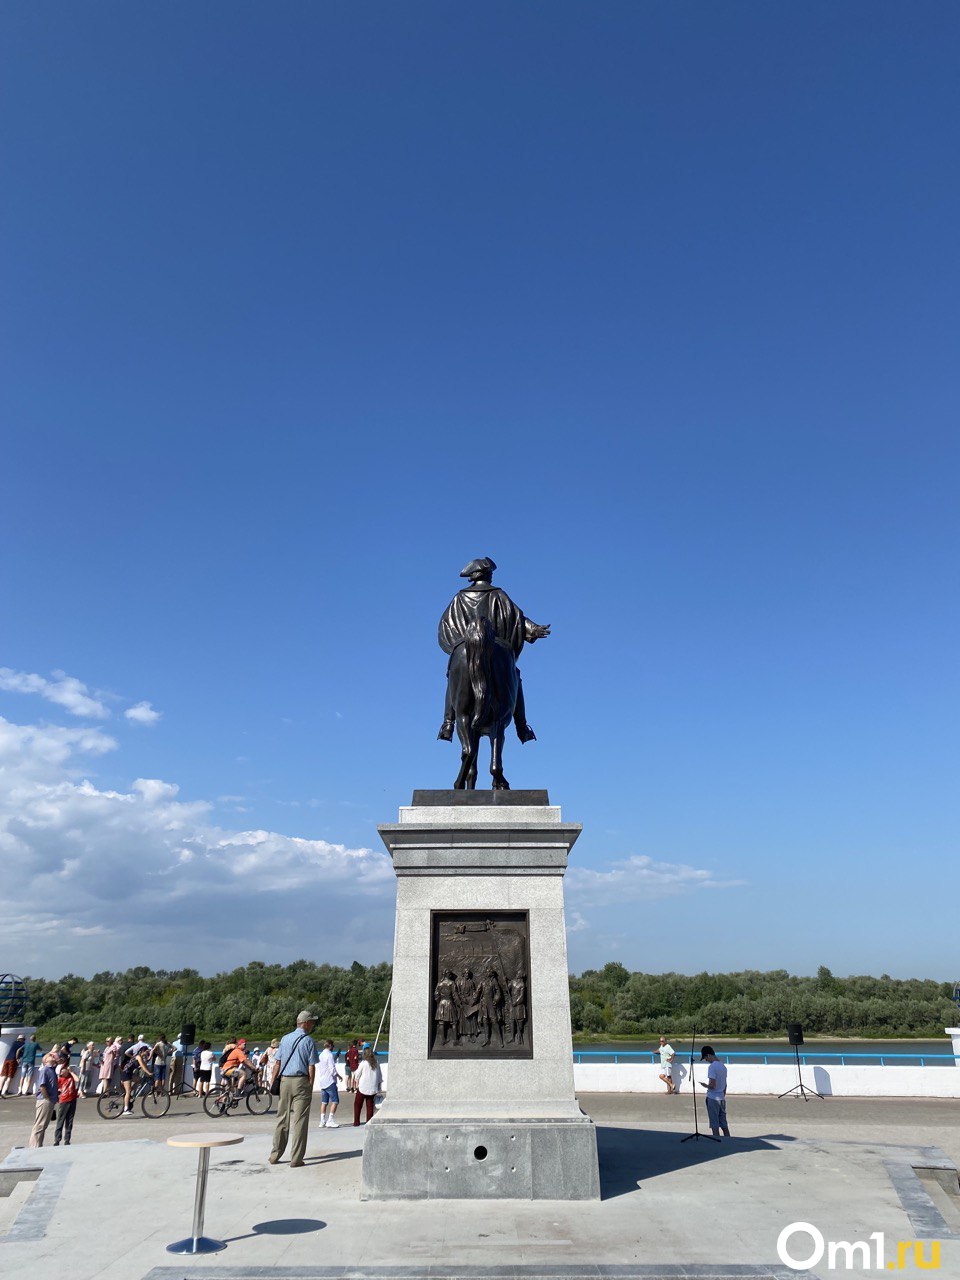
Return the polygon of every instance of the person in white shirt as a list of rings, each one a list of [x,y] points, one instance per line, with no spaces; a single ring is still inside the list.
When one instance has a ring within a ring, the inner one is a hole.
[[[333,1041],[327,1039],[324,1043],[317,1067],[317,1078],[321,1093],[320,1118],[319,1127],[340,1128],[334,1117],[339,1101],[337,1081],[342,1079],[337,1070]]]
[[[200,1051],[200,1065],[197,1075],[197,1088],[199,1096],[205,1096],[210,1090],[214,1061],[214,1055],[210,1042],[202,1041]]]
[[[712,1045],[703,1045],[701,1051],[701,1061],[708,1063],[708,1078],[706,1084],[706,1105],[712,1133],[714,1137],[719,1137],[721,1131],[725,1137],[731,1137],[727,1122],[725,1099],[727,1084],[727,1066],[716,1057]]]
[[[363,1055],[358,1069],[354,1077],[356,1089],[354,1104],[354,1126],[359,1127],[362,1107],[366,1106],[366,1121],[369,1122],[373,1116],[376,1096],[382,1089],[382,1073],[377,1059],[369,1043],[365,1042],[363,1048]]]
[[[675,1055],[675,1051],[667,1041],[662,1033],[659,1038],[659,1051],[661,1059],[661,1072],[658,1077],[667,1084],[667,1095],[677,1093],[672,1072]]]

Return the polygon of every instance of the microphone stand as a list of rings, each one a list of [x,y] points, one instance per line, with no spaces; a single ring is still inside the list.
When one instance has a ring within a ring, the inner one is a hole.
[[[689,1064],[689,1075],[693,1101],[694,1123],[694,1132],[681,1139],[681,1144],[691,1140],[707,1139],[719,1143],[721,1139],[711,1134],[706,1134],[699,1131],[696,1095],[696,1080],[694,1072],[694,1059],[696,1032],[694,1027],[691,1042]]]

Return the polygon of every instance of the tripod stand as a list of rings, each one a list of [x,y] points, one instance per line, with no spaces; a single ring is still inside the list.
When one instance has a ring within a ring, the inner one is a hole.
[[[693,1140],[707,1139],[719,1143],[721,1139],[711,1134],[703,1134],[699,1130],[696,1094],[696,1080],[694,1072],[694,1057],[696,1033],[695,1028],[692,1034],[689,1063],[689,1076],[693,1101],[694,1123],[694,1132],[681,1139],[681,1143]]]
[[[796,1058],[796,1064],[798,1079],[798,1083],[790,1089],[778,1096],[778,1100],[791,1095],[795,1095],[801,1098],[806,1102],[808,1094],[812,1094],[822,1100],[824,1096],[812,1087],[805,1086],[802,1081],[801,1068],[799,1052],[799,1045],[794,1045]]]

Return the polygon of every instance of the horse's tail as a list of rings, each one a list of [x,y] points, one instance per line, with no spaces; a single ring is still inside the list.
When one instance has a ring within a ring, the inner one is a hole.
[[[468,673],[473,693],[474,707],[471,723],[474,730],[485,721],[489,708],[492,686],[492,676],[491,661],[495,639],[492,626],[486,617],[477,617],[470,622],[466,630],[465,647]]]

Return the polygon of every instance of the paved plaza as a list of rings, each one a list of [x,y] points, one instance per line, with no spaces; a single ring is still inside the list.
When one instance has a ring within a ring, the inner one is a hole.
[[[960,1158],[956,1103],[941,1101],[836,1100],[804,1102],[742,1097],[729,1100],[734,1138],[720,1144],[679,1141],[692,1128],[689,1096],[587,1095],[580,1100],[599,1125],[602,1200],[591,1203],[494,1201],[360,1202],[358,1193],[364,1129],[312,1130],[305,1168],[266,1164],[274,1118],[236,1117],[220,1123],[246,1136],[242,1145],[212,1151],[205,1232],[228,1242],[226,1251],[203,1258],[175,1258],[164,1247],[190,1233],[196,1154],[166,1146],[167,1135],[216,1127],[194,1100],[179,1102],[164,1120],[99,1120],[92,1103],[81,1104],[71,1149],[26,1149],[33,1102],[13,1099],[0,1106],[0,1261],[7,1269],[60,1270],[68,1258],[71,1280],[175,1280],[285,1277],[289,1280],[412,1280],[416,1277],[608,1277],[612,1280],[797,1276],[777,1261],[776,1237],[789,1222],[808,1220],[829,1240],[864,1240],[882,1230],[889,1250],[904,1239],[941,1242],[941,1276],[960,1278],[960,1206],[955,1165]],[[805,1274],[831,1275],[824,1264]]]

